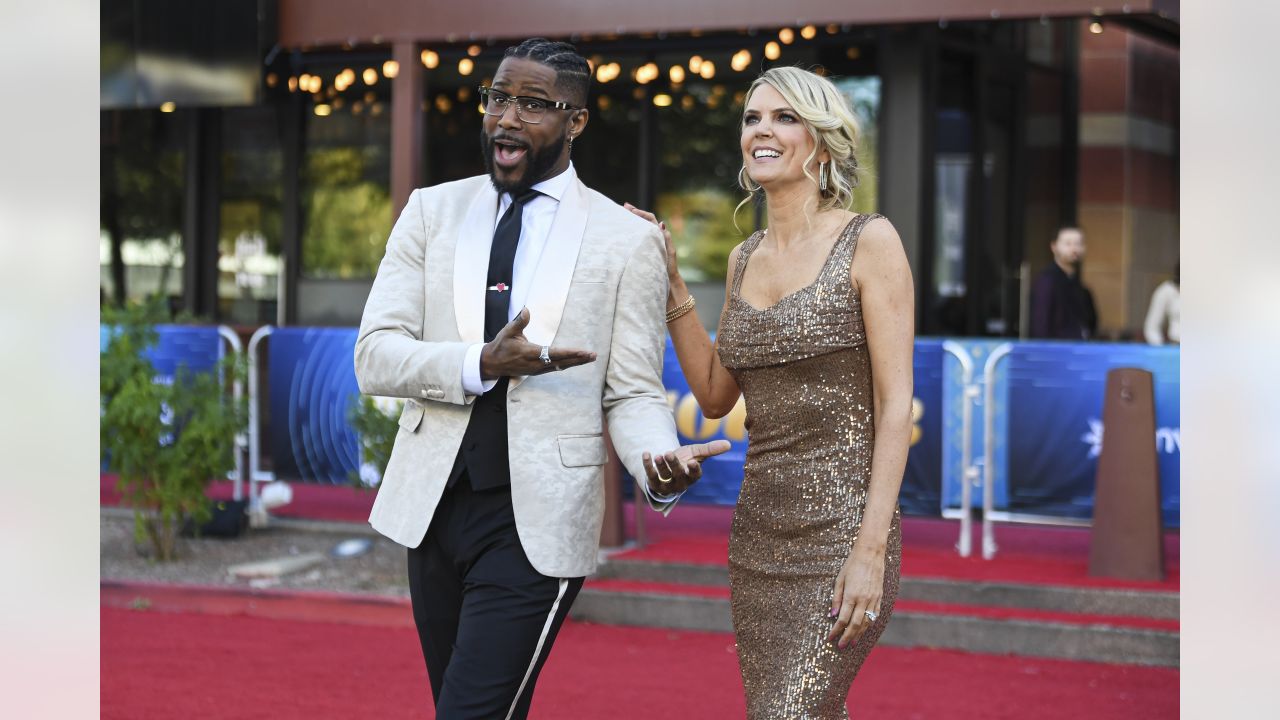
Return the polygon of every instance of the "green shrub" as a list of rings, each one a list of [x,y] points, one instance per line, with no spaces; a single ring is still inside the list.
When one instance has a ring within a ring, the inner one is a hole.
[[[398,414],[403,405],[402,401],[388,401],[368,396],[353,396],[348,412],[349,425],[359,435],[361,468],[351,473],[351,483],[360,488],[370,488],[379,484],[387,466],[398,430]]]
[[[227,390],[233,378],[244,376],[243,360],[229,355],[211,372],[193,373],[182,367],[172,383],[157,382],[155,369],[143,352],[158,341],[154,323],[168,319],[161,303],[153,301],[120,309],[104,308],[102,322],[112,328],[111,342],[101,354],[100,375],[101,415],[100,429],[101,453],[110,470],[118,473],[124,502],[134,509],[135,533],[139,542],[149,541],[156,560],[169,561],[176,557],[177,536],[188,517],[197,525],[210,519],[210,508],[205,492],[210,479],[225,476],[234,466],[235,435],[246,428],[246,408],[243,401],[236,403]],[[225,384],[219,382],[219,374],[225,376]]]

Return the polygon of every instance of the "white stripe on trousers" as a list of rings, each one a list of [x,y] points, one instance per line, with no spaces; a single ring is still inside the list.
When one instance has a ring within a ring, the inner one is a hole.
[[[521,696],[538,662],[544,644],[554,622],[555,616],[561,601],[566,592],[569,580],[560,578],[557,597],[553,604],[535,648],[531,662],[528,667],[507,714],[506,720],[511,719]]]

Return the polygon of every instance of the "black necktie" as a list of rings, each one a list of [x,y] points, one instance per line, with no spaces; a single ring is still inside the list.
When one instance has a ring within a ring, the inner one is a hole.
[[[541,193],[531,189],[518,196],[512,196],[512,202],[497,224],[492,241],[489,258],[486,295],[484,340],[489,343],[507,323],[508,319],[514,260],[521,232],[523,209],[526,204]]]

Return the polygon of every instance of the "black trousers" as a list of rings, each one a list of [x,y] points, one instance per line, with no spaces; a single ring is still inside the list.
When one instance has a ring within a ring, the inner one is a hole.
[[[526,718],[537,678],[572,604],[582,586],[584,578],[559,579],[541,575],[529,563],[516,532],[509,485],[478,491],[464,478],[446,490],[421,546],[408,550],[408,574],[413,610],[439,720]]]

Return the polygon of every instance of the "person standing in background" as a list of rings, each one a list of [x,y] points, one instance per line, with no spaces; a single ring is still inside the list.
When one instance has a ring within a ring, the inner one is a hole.
[[[1180,344],[1180,262],[1175,268],[1174,277],[1160,284],[1153,293],[1144,324],[1144,335],[1148,344],[1156,346],[1167,344]]]
[[[1080,269],[1085,253],[1085,240],[1083,231],[1075,227],[1062,227],[1050,245],[1054,262],[1037,276],[1032,287],[1031,308],[1032,313],[1030,333],[1031,338],[1070,340],[1088,340],[1097,336],[1097,316],[1091,292],[1080,282]]]

